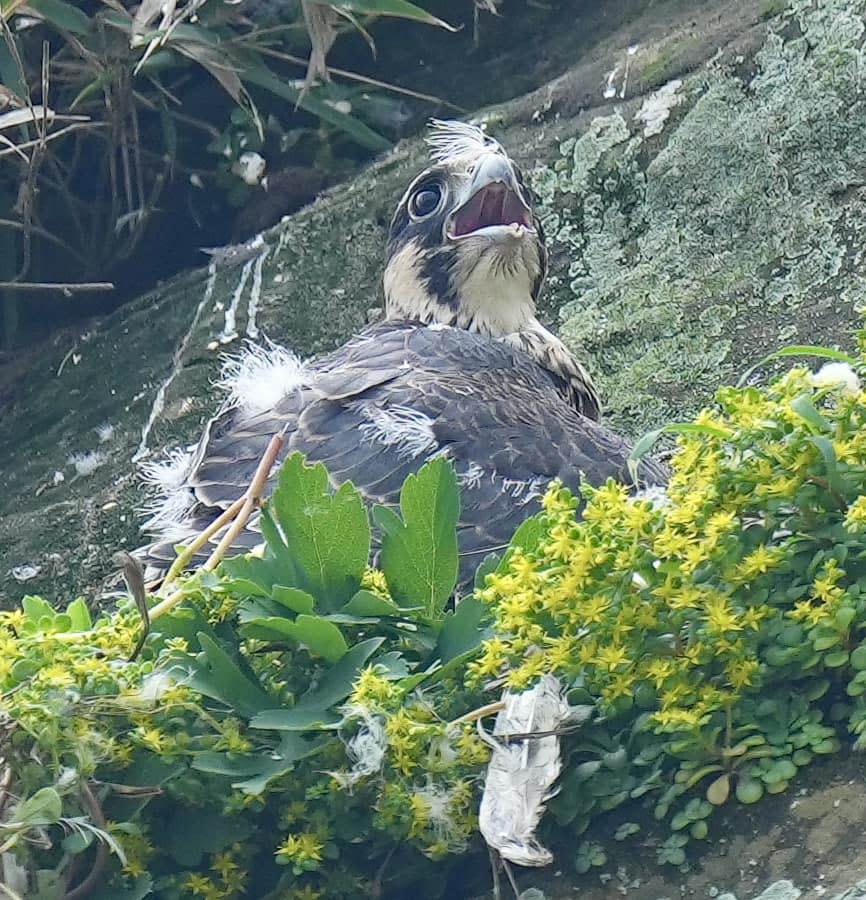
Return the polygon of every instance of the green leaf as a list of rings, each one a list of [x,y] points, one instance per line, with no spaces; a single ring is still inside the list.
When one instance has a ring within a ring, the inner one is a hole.
[[[850,656],[850,661],[853,668],[860,671],[866,670],[866,644],[862,644],[853,650]]]
[[[75,6],[62,0],[28,0],[28,8],[45,21],[59,29],[81,36],[86,34],[90,31],[91,21],[87,15]]]
[[[8,823],[9,827],[22,825],[31,826],[45,826],[54,824],[59,821],[62,815],[62,800],[57,791],[52,787],[44,787],[19,804],[13,815],[13,821]]]
[[[347,652],[348,647],[342,634],[335,624],[321,617],[302,614],[293,620],[281,617],[265,617],[253,619],[241,626],[244,636],[265,640],[278,640],[285,637],[305,645],[313,654],[320,656],[330,663],[335,663]]]
[[[459,516],[459,497],[455,472],[449,461],[439,458],[427,463],[415,474],[408,476],[401,489],[400,500],[402,522],[390,511],[386,512],[379,506],[373,514],[385,533],[382,543],[381,565],[394,600],[405,605],[421,605],[428,619],[439,619],[455,585],[458,573],[458,549],[456,527]]]
[[[90,614],[84,599],[79,597],[67,606],[66,615],[70,617],[71,630],[78,632],[87,631],[92,628],[92,622]]]
[[[488,608],[486,604],[472,596],[462,599],[454,611],[446,615],[439,636],[436,647],[436,653],[443,665],[456,658],[478,648],[486,635],[481,626],[488,614]]]
[[[355,594],[368,561],[370,550],[370,531],[367,513],[360,494],[350,482],[345,483],[334,493],[330,493],[328,474],[323,464],[307,465],[300,453],[294,453],[286,460],[281,469],[278,485],[268,505],[280,528],[282,538],[273,536],[268,540],[278,541],[291,556],[299,571],[300,580],[326,612],[334,612]]]
[[[222,648],[207,634],[200,632],[197,637],[203,651],[194,657],[185,657],[195,665],[186,683],[201,693],[224,703],[244,716],[249,717],[271,705],[273,700],[259,685],[250,680],[240,668]]]
[[[11,40],[18,52],[19,56],[23,57],[20,38],[11,32],[7,32],[4,39],[0,40],[0,83],[23,101],[26,95],[26,85],[7,42]]]
[[[262,62],[258,62],[240,69],[238,74],[245,83],[256,85],[283,99],[287,100],[344,132],[360,145],[377,152],[389,149],[391,145],[389,141],[357,119],[340,112],[316,96],[315,89],[300,91],[270,71]]]
[[[231,786],[248,794],[255,795],[261,794],[271,781],[288,773],[294,768],[295,763],[315,753],[324,745],[325,741],[320,740],[312,741],[292,732],[286,732],[281,736],[280,743],[277,748],[262,755],[246,755],[208,751],[198,753],[193,757],[192,768],[204,772],[232,777]]]
[[[191,804],[178,804],[174,807],[174,814],[164,824],[160,844],[182,867],[189,868],[198,866],[205,855],[219,852],[232,844],[248,838],[252,831],[252,826],[248,819],[237,815],[215,815],[211,808],[195,806]]]
[[[287,709],[267,709],[254,716],[250,723],[253,728],[284,730],[302,730],[320,722],[334,724],[340,717],[326,714],[334,705],[347,697],[362,667],[383,642],[385,638],[377,637],[356,644],[330,669],[323,675],[318,685],[300,698],[295,706]]]
[[[354,616],[369,617],[404,617],[407,611],[399,607],[390,600],[366,590],[359,590],[340,611],[341,613]]]
[[[271,597],[280,604],[290,610],[298,614],[312,614],[315,607],[315,599],[311,594],[296,588],[292,588],[281,585],[274,585],[271,592]]]
[[[388,16],[414,20],[444,28],[452,32],[458,31],[457,29],[421,8],[405,0],[330,0],[329,5],[336,10],[346,10],[357,13],[372,15]]]
[[[745,385],[754,371],[772,361],[780,358],[796,356],[813,356],[847,363],[853,367],[859,367],[860,361],[850,355],[832,348],[815,345],[789,345],[766,356],[745,371],[739,380],[737,386],[741,387]]]
[[[28,620],[38,624],[43,617],[48,617],[53,621],[55,612],[51,605],[42,598],[37,596],[27,595],[22,599],[21,603],[23,611]]]
[[[831,424],[821,414],[815,406],[809,394],[804,393],[793,399],[790,404],[792,410],[803,420],[817,430],[824,432],[828,432],[832,430]]]

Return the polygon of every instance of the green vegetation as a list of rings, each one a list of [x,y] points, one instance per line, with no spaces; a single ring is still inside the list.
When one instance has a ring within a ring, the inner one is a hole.
[[[866,741],[866,402],[857,374],[866,371],[866,334],[857,360],[821,348],[793,347],[778,356],[814,353],[833,360],[816,373],[797,367],[766,386],[727,387],[694,422],[665,428],[678,438],[666,497],[633,497],[618,483],[583,489],[583,506],[563,485],[551,484],[539,513],[520,528],[502,559],[486,561],[475,594],[448,610],[457,574],[457,482],[446,460],[430,462],[404,484],[399,510],[367,509],[350,483],[333,492],[323,468],[290,456],[262,516],[263,549],[180,581],[181,601],[155,617],[141,653],[130,661],[143,627],[131,599],[94,621],[81,599],[59,613],[35,596],[0,617],[0,676],[4,738],[0,850],[18,862],[19,895],[61,899],[90,876],[101,881],[103,897],[354,897],[366,894],[447,896],[449,866],[477,844],[475,812],[489,751],[473,721],[489,712],[491,678],[519,691],[545,672],[561,678],[572,703],[593,707],[593,717],[562,742],[565,761],[560,792],[542,826],[574,847],[571,863],[579,873],[604,865],[610,848],[647,837],[635,820],[644,809],[659,820],[658,863],[683,865],[689,844],[709,837],[715,808],[785,791],[814,759]],[[369,566],[373,537],[380,541],[378,569]],[[659,437],[658,431],[637,444],[636,459]]]
[[[407,0],[356,0],[352,3],[244,2],[239,4],[213,0],[69,3],[64,0],[2,0],[0,7],[0,157],[4,164],[0,184],[0,298],[6,343],[13,341],[21,282],[63,282],[86,294],[120,278],[130,281],[135,270],[129,260],[143,259],[143,272],[153,268],[162,254],[153,252],[154,224],[171,212],[178,234],[189,226],[203,230],[199,243],[229,243],[233,229],[214,230],[212,220],[228,222],[255,194],[270,162],[272,197],[285,191],[291,211],[314,197],[323,184],[344,176],[373,154],[389,148],[408,112],[395,87],[345,71],[333,79],[325,57],[341,33],[357,30],[372,42],[366,30],[378,17],[399,17],[417,25],[450,26]],[[166,276],[192,261],[179,256]],[[289,186],[279,181],[280,168],[290,169]],[[126,290],[153,284],[139,277]],[[276,217],[243,235],[244,239],[280,217]]]

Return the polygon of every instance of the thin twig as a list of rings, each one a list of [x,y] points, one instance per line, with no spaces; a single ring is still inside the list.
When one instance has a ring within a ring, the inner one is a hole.
[[[448,723],[449,728],[463,723],[475,721],[480,719],[497,713],[503,709],[505,705],[504,701],[499,700],[476,709]]]
[[[236,516],[244,504],[245,496],[242,495],[188,545],[186,545],[181,553],[175,559],[163,580],[161,587],[163,591],[169,584],[173,582],[186,567],[192,558],[210,539],[213,535]]]
[[[255,507],[259,504],[269,476],[284,444],[286,429],[272,436],[267,448],[243,497],[239,511],[216,548],[200,569],[211,572],[217,566],[245,526]],[[172,610],[185,597],[183,589],[164,599],[150,610],[151,621]]]
[[[37,291],[58,291],[69,294],[76,292],[89,291],[109,291],[114,290],[115,286],[112,282],[91,282],[71,283],[49,282],[0,282],[0,290]]]
[[[328,66],[328,70],[334,74],[352,80],[367,84],[431,103],[440,104],[447,108],[460,113],[466,113],[465,109],[435,96],[416,91],[346,70]],[[308,60],[266,47],[256,46],[256,50],[262,54],[307,68]],[[237,43],[244,43],[244,39],[238,39]]]
[[[83,128],[98,128],[103,127],[104,123],[96,122],[75,122],[67,126],[56,131],[49,133],[45,138],[45,142],[54,140],[70,132],[79,130]],[[0,151],[0,158],[4,157],[22,150],[37,146],[42,142],[42,138],[38,138],[18,145],[13,149],[8,148]]]

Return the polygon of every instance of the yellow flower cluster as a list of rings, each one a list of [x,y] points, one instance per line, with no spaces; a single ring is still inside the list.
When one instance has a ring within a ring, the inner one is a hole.
[[[804,546],[795,529],[837,521],[852,533],[866,528],[866,394],[816,382],[807,370],[795,369],[764,390],[727,388],[719,392],[720,411],[704,412],[680,434],[665,498],[653,500],[632,497],[624,486],[610,482],[597,489],[583,489],[585,505],[579,516],[577,500],[559,482],[551,485],[542,502],[540,540],[529,537],[511,549],[478,595],[492,606],[496,632],[469,668],[476,683],[505,674],[508,687],[521,690],[546,671],[576,677],[611,711],[632,704],[638,696],[660,729],[678,731],[700,728],[713,713],[728,711],[744,692],[759,684],[762,675],[761,646],[770,624],[792,619],[814,626],[831,618],[847,603],[846,572],[836,559],[827,559],[797,601],[785,598],[786,579]]]

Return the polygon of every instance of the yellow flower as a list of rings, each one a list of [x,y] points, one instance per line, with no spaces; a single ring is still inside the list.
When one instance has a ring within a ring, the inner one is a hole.
[[[381,570],[371,567],[367,567],[361,579],[361,587],[385,599],[391,599],[389,588],[384,574]]]
[[[852,532],[857,532],[866,529],[866,495],[861,495],[854,501],[850,505],[847,510],[844,522],[846,529]]]
[[[740,631],[743,627],[736,614],[731,608],[725,596],[721,594],[716,594],[704,599],[704,609],[708,626],[713,631],[719,633],[730,631]]]
[[[213,882],[205,876],[199,873],[190,873],[182,883],[182,887],[194,895],[206,897],[209,891],[214,887]]]
[[[350,703],[363,706],[372,706],[386,705],[398,698],[400,694],[399,689],[391,682],[378,673],[374,665],[366,666],[359,674],[354,683]]]
[[[783,551],[777,547],[769,548],[765,545],[760,545],[743,559],[736,568],[735,576],[743,581],[751,581],[760,575],[765,574],[778,565],[784,557]]]
[[[288,862],[301,863],[313,861],[321,861],[321,852],[324,846],[314,833],[296,833],[288,835],[275,852],[275,856],[282,861]]]
[[[627,664],[631,662],[628,652],[624,647],[616,645],[611,645],[600,648],[597,652],[593,661],[596,665],[609,671],[612,671],[618,667]]]
[[[746,686],[751,686],[754,682],[754,677],[757,673],[759,669],[759,662],[755,659],[742,659],[728,665],[727,670],[727,674],[731,685],[736,689],[740,689]]]

